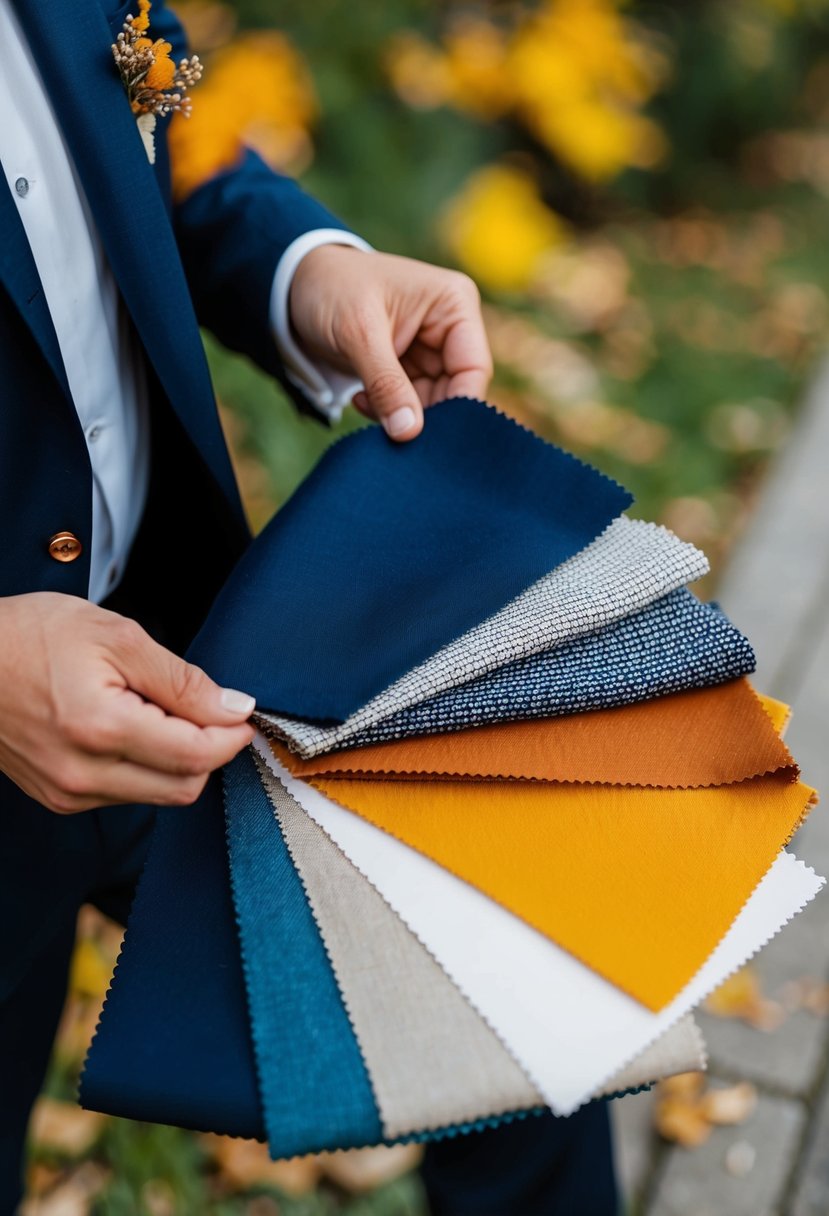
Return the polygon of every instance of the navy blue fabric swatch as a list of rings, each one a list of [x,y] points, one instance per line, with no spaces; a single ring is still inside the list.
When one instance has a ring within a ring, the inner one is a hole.
[[[225,801],[232,881],[267,1136],[273,1156],[282,1157],[349,1144],[377,1144],[383,1139],[382,1125],[367,1072],[318,929],[252,756],[244,752],[224,769]]]
[[[629,704],[688,689],[713,686],[749,673],[755,669],[755,656],[750,644],[717,607],[702,603],[684,587],[613,624],[542,653],[512,663],[482,677],[391,715],[348,741],[350,747],[424,734],[448,732],[490,722],[548,717]]]
[[[222,684],[254,694],[260,709],[318,721],[341,721],[408,670],[499,609],[535,581],[586,546],[631,503],[630,495],[615,483],[563,451],[548,444],[482,402],[459,397],[431,407],[425,432],[413,444],[394,444],[376,427],[349,435],[329,449],[309,477],[248,549],[220,594],[188,656]]]
[[[165,809],[158,814],[147,865],[139,883],[122,951],[81,1081],[80,1100],[83,1106],[123,1117],[245,1137],[265,1138],[241,961],[230,886],[220,777],[213,775],[198,803],[188,808]]]

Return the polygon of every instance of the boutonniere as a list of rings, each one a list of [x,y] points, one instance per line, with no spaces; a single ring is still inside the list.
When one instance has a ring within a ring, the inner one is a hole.
[[[177,111],[189,116],[191,105],[188,89],[200,80],[204,69],[197,56],[182,59],[177,66],[170,56],[172,45],[163,39],[152,39],[148,35],[151,0],[138,0],[138,16],[128,15],[112,49],[150,164],[155,162],[154,133],[158,117]]]

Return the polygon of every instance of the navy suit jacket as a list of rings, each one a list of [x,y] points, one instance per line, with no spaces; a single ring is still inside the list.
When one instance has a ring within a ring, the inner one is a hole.
[[[204,184],[179,206],[172,205],[164,122],[159,122],[156,165],[148,162],[110,48],[134,0],[75,0],[68,20],[65,0],[13,0],[65,137],[113,271],[148,360],[153,430],[152,479],[148,506],[126,577],[126,590],[144,623],[161,622],[166,642],[183,651],[249,537],[219,421],[198,325],[202,324],[285,382],[269,327],[269,295],[277,261],[290,242],[308,229],[343,225],[289,179],[273,172],[251,151],[238,166]],[[69,392],[55,331],[15,202],[4,179],[0,181],[0,506],[6,529],[0,569],[0,596],[48,590],[86,597],[89,577],[92,484],[85,440]],[[22,926],[0,946],[0,1000],[9,991],[87,881],[81,861],[95,827],[89,816],[57,817],[25,796],[0,774],[0,924]],[[182,28],[162,0],[153,0],[150,31],[171,41],[175,58],[187,53]],[[66,529],[85,542],[82,556],[63,565],[48,555],[49,538]]]

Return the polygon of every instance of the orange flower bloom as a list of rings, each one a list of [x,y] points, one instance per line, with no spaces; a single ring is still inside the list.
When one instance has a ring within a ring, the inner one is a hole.
[[[170,59],[171,44],[159,38],[153,45],[154,61],[145,78],[145,82],[148,87],[159,90],[166,90],[172,86],[175,75],[175,63]]]
[[[134,29],[140,32],[146,31],[149,25],[149,11],[151,7],[151,0],[138,0],[139,14],[132,19],[132,25]]]

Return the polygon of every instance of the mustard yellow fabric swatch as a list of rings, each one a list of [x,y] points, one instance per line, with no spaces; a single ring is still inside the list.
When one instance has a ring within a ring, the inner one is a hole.
[[[717,687],[697,689],[631,705],[547,719],[493,723],[456,732],[405,738],[302,760],[277,743],[271,743],[277,757],[297,776],[358,777],[434,780],[478,779],[489,780],[526,780],[683,788],[723,785],[786,768],[792,781],[798,772],[761,701],[744,678]]]
[[[652,1010],[659,1010],[678,993],[709,955],[814,801],[814,790],[775,774],[727,786],[689,790],[664,790],[579,784],[358,781],[315,779],[312,783],[325,794],[439,863],[520,917]]]
[[[758,694],[761,703],[772,722],[774,728],[778,735],[782,736],[789,724],[792,712],[790,706],[785,703],[763,694]]]

